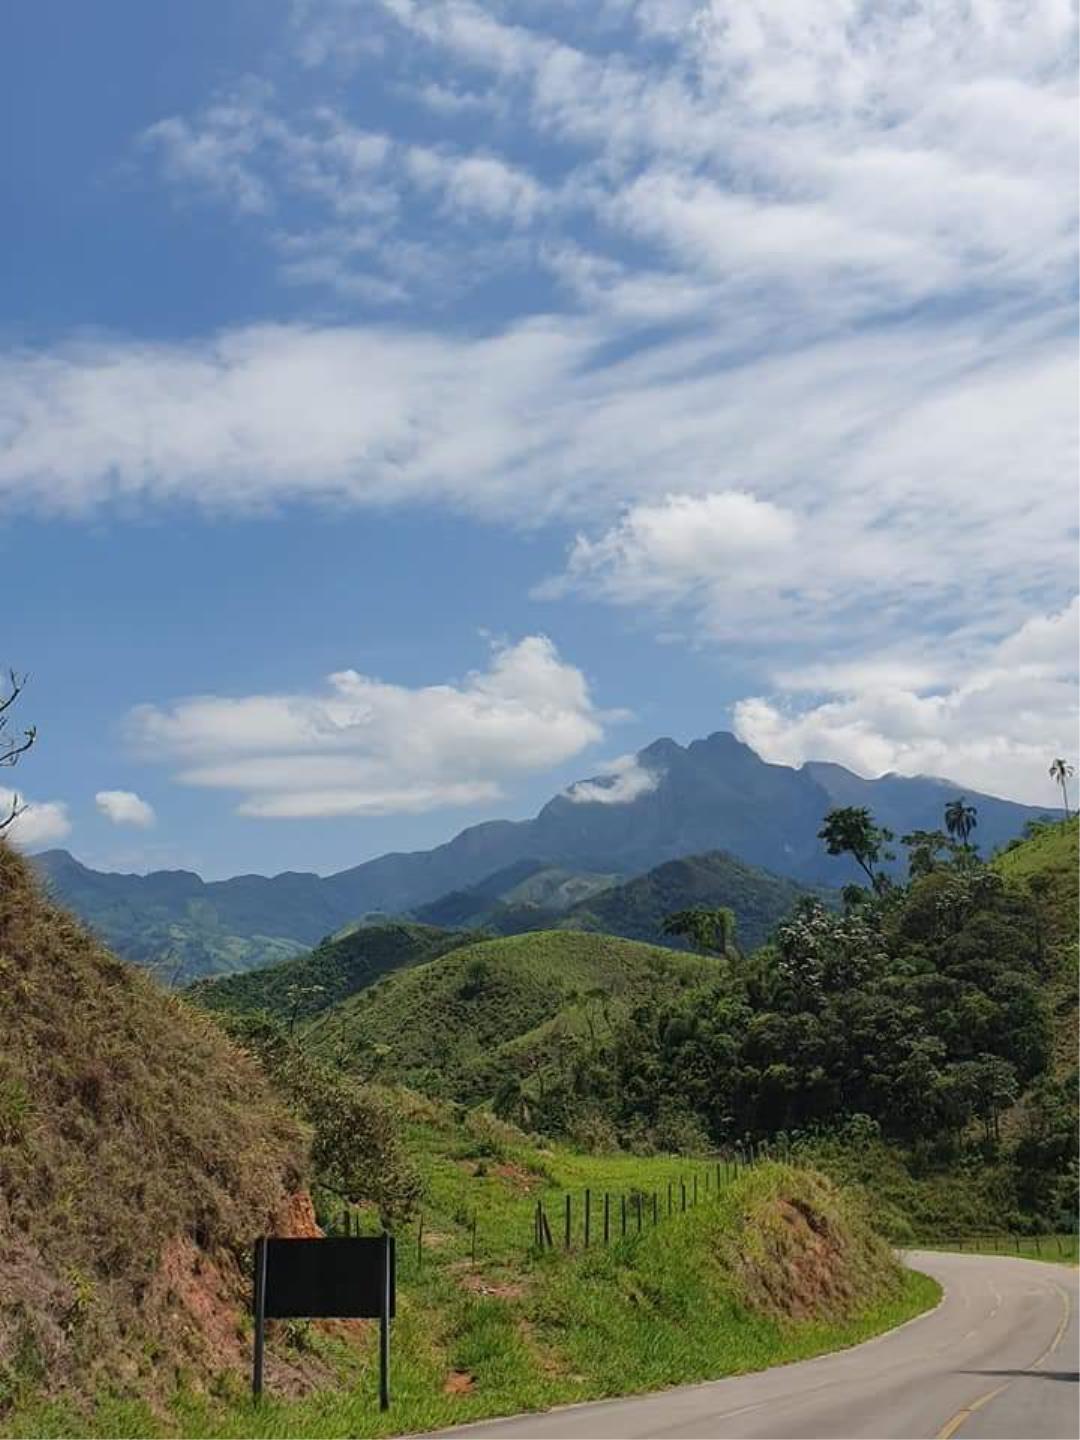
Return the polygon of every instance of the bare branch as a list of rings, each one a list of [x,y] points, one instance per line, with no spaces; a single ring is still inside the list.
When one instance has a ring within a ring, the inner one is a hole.
[[[29,678],[29,674],[24,674],[20,677],[12,668],[9,672],[9,681],[10,693],[0,700],[0,716],[4,713],[18,698]]]
[[[8,813],[0,822],[0,833],[7,829],[17,817],[23,813],[27,807],[20,802],[20,798],[16,793],[12,797]]]
[[[32,726],[23,732],[23,737],[21,742],[13,738],[4,742],[0,747],[0,766],[12,766],[16,764],[19,758],[31,748],[35,742],[37,733],[36,728]]]

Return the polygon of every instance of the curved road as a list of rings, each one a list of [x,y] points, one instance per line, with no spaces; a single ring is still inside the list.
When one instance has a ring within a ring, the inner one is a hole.
[[[1078,1390],[1077,1270],[1007,1257],[910,1252],[907,1262],[941,1281],[946,1294],[937,1309],[885,1335],[854,1348],[776,1369],[634,1398],[571,1406],[545,1413],[455,1428],[448,1436],[547,1437],[563,1440],[629,1440],[633,1437],[763,1440],[792,1440],[796,1437],[955,1440],[1075,1440],[1080,1433]]]

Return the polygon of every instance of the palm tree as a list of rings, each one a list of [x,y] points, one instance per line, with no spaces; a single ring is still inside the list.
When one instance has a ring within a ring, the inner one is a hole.
[[[968,837],[977,824],[977,811],[975,807],[967,805],[964,797],[960,796],[948,804],[945,808],[944,816],[946,828],[950,836],[958,836],[964,847],[968,847]]]
[[[1075,773],[1075,768],[1062,758],[1055,758],[1049,768],[1049,775],[1062,789],[1063,798],[1066,820],[1070,817],[1067,782]]]

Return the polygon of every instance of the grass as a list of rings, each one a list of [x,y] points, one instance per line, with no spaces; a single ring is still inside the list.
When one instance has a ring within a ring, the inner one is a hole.
[[[339,1365],[340,1386],[298,1399],[269,1398],[256,1414],[239,1387],[217,1397],[185,1389],[159,1413],[103,1395],[89,1417],[57,1404],[22,1409],[3,1433],[14,1436],[87,1435],[279,1436],[344,1437],[420,1431],[460,1422],[741,1373],[851,1345],[907,1320],[937,1302],[939,1288],[925,1276],[902,1271],[843,1193],[812,1172],[766,1163],[703,1189],[707,1165],[669,1157],[591,1156],[560,1149],[538,1150],[509,1128],[476,1113],[452,1122],[448,1111],[417,1099],[410,1124],[412,1145],[427,1182],[421,1247],[416,1223],[399,1235],[398,1315],[393,1334],[393,1408],[387,1417],[377,1412],[374,1326],[360,1326],[360,1343],[346,1343],[314,1326],[298,1327],[293,1342],[318,1348]],[[695,1173],[699,1176],[699,1205],[609,1245],[584,1249],[576,1226],[573,1251],[540,1252],[531,1244],[532,1214],[541,1197],[554,1224],[566,1192],[659,1193]],[[476,1262],[471,1257],[473,1215],[478,1217]]]
[[[231,1045],[212,1021],[161,990],[148,976],[110,955],[76,921],[46,902],[22,859],[0,840],[0,1412],[43,1384],[57,1388],[123,1382],[132,1392],[151,1393],[174,1365],[204,1373],[217,1362],[216,1347],[173,1292],[181,1290],[216,1312],[241,1302],[246,1284],[239,1263],[250,1238],[304,1181],[307,1142],[302,1128],[273,1095],[252,1059]]]
[[[483,1087],[476,1077],[498,1066],[500,1047],[521,1043],[524,1037],[557,1020],[573,1028],[584,1023],[583,1014],[589,1004],[596,1008],[595,1024],[605,1024],[603,1009],[613,1011],[662,987],[674,989],[700,978],[716,962],[610,936],[562,931],[542,931],[469,945],[428,963],[389,975],[309,1022],[305,1042],[324,1057],[368,1069],[377,1053],[383,1073],[431,1093],[454,1094],[464,1099]]]
[[[1074,1266],[1078,1263],[1080,1239],[1076,1233],[1038,1236],[990,1235],[960,1237],[917,1242],[911,1248],[956,1252],[1009,1255]]]

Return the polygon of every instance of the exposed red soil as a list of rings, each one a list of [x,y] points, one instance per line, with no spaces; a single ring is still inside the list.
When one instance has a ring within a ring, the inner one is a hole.
[[[475,1380],[472,1374],[466,1371],[455,1370],[450,1372],[443,1386],[443,1392],[448,1395],[459,1395],[471,1392],[475,1387]]]

